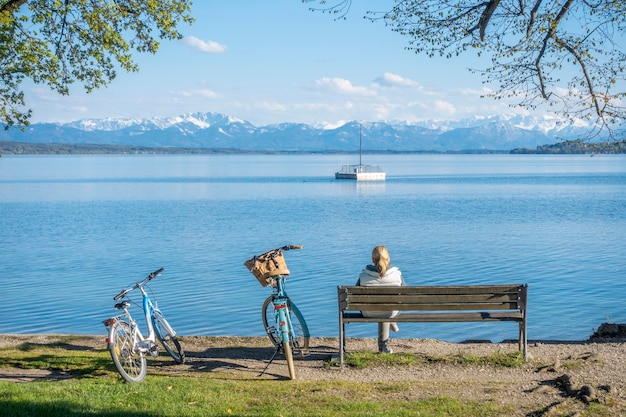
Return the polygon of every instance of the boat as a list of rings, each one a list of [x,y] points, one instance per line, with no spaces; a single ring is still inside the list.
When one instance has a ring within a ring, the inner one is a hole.
[[[342,179],[362,181],[386,181],[386,173],[377,165],[366,165],[362,164],[362,139],[361,126],[359,126],[359,142],[360,146],[359,155],[359,165],[342,165],[341,170],[335,173],[335,179]]]
[[[335,173],[335,179],[344,179],[362,181],[385,181],[386,177],[386,173],[378,166],[366,165],[361,164],[357,165],[342,165],[341,170]]]

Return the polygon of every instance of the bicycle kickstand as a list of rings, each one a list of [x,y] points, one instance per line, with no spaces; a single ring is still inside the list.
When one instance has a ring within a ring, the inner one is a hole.
[[[266,371],[275,358],[276,356],[279,352],[281,348],[282,347],[278,346],[267,364],[263,370],[258,376],[263,376]]]

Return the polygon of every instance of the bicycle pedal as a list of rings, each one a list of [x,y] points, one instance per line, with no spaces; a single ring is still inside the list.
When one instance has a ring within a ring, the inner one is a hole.
[[[149,351],[150,355],[154,357],[157,357],[159,352],[158,351],[158,346],[155,344],[151,346],[148,351]]]

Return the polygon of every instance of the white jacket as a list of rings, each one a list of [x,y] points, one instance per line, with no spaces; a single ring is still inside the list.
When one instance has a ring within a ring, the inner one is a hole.
[[[401,272],[396,266],[390,266],[383,277],[380,277],[378,272],[373,265],[369,265],[364,269],[362,270],[359,276],[358,285],[363,286],[400,286],[404,284]],[[382,311],[362,311],[363,316],[368,317],[394,318],[398,313],[398,311],[380,312]]]

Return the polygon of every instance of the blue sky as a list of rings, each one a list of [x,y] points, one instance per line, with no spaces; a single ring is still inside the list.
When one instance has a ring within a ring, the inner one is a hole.
[[[394,3],[388,0],[356,0],[346,20],[334,20],[332,15],[309,11],[310,5],[297,0],[238,0],[234,1],[194,1],[192,12],[196,20],[193,25],[179,27],[185,38],[180,41],[163,42],[157,55],[134,55],[141,68],[139,73],[120,73],[109,87],[88,94],[78,85],[73,86],[69,97],[61,97],[43,86],[25,85],[28,105],[34,110],[32,122],[66,122],[88,118],[124,117],[130,118],[169,117],[194,112],[218,112],[246,120],[258,126],[284,122],[335,125],[349,120],[368,121],[414,121],[436,119],[457,119],[523,111],[512,109],[502,102],[479,98],[486,88],[479,77],[470,73],[467,68],[486,67],[490,62],[482,62],[471,53],[459,60],[431,59],[405,50],[408,39],[393,32],[381,22],[373,23],[362,18],[367,10],[386,10]]]

